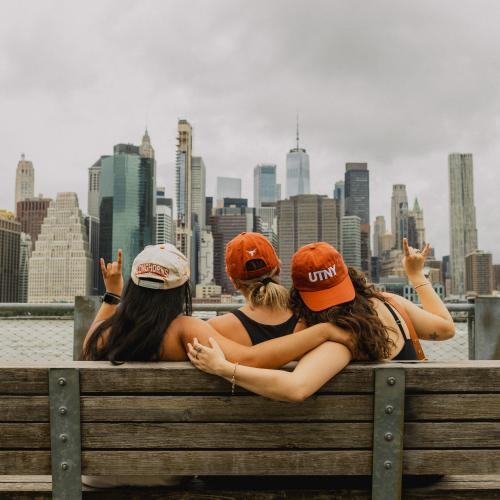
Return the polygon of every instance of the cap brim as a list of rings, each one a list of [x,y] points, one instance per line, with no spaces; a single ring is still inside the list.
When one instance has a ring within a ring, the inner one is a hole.
[[[306,306],[313,311],[318,312],[340,304],[352,301],[355,297],[355,289],[348,274],[342,282],[328,289],[317,291],[298,291]]]

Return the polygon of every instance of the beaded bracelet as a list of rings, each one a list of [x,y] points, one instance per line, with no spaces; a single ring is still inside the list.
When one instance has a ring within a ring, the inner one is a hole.
[[[233,395],[235,394],[236,378],[235,380],[236,370],[237,368],[239,363],[235,363],[235,364],[232,377],[231,380],[232,387],[231,394]]]

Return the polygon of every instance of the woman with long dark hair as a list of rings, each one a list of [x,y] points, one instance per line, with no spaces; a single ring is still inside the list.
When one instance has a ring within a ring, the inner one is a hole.
[[[211,347],[204,346],[195,340],[194,344],[189,346],[189,357],[193,364],[201,370],[221,376],[249,390],[269,398],[288,401],[301,401],[312,394],[339,372],[353,359],[366,360],[416,360],[425,358],[418,339],[443,340],[453,337],[455,330],[453,321],[445,306],[423,273],[424,262],[430,248],[427,244],[420,252],[410,247],[405,239],[403,265],[409,280],[418,294],[422,309],[404,298],[390,294],[383,294],[367,283],[363,274],[346,266],[340,254],[328,243],[315,243],[302,247],[294,256],[292,262],[292,273],[293,287],[290,294],[290,308],[309,326],[327,322],[351,337],[352,343],[351,350],[336,342],[326,342],[303,356],[293,371],[258,369],[233,363],[226,359],[216,340],[209,339]]]

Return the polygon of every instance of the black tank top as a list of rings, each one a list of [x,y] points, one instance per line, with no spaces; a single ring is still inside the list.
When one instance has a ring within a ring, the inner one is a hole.
[[[231,311],[240,321],[246,330],[251,340],[253,345],[279,337],[287,335],[293,332],[298,322],[298,316],[292,315],[286,322],[276,325],[261,324],[250,318],[241,311],[239,310]]]
[[[404,345],[400,352],[392,360],[418,360],[418,356],[411,339],[406,337],[405,332],[400,319],[396,313],[391,305],[386,302],[383,302],[388,309],[395,320],[402,335],[404,340]]]

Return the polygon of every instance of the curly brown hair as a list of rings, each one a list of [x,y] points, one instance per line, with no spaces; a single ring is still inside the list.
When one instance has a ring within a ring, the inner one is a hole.
[[[315,312],[308,308],[303,301],[297,289],[291,287],[289,303],[290,308],[308,327],[318,323],[329,322],[347,331],[351,332],[354,338],[354,358],[361,360],[383,360],[389,357],[392,349],[395,345],[389,334],[393,329],[384,325],[380,319],[371,302],[375,298],[385,302],[384,296],[376,290],[373,284],[368,284],[364,274],[349,266],[349,274],[355,289],[355,297],[352,301],[334,306],[323,311]]]

